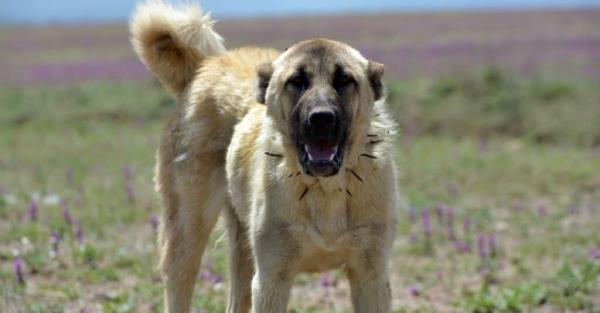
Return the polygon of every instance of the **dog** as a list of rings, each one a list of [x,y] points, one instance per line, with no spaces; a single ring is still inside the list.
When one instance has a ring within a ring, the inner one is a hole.
[[[227,50],[220,35],[213,30],[213,21],[196,5],[177,7],[158,1],[139,3],[130,21],[131,42],[139,58],[176,100],[177,108],[164,130],[157,154],[155,184],[164,206],[159,231],[160,264],[165,285],[165,310],[171,313],[188,312],[202,256],[210,234],[221,213],[225,216],[229,243],[230,288],[227,313],[285,313],[295,275],[302,272],[319,272],[342,267],[349,278],[354,313],[382,313],[391,311],[391,292],[388,274],[391,248],[397,224],[398,193],[393,143],[395,124],[385,106],[382,64],[365,59],[357,50],[341,42],[319,38],[296,43],[284,51],[249,47]]]

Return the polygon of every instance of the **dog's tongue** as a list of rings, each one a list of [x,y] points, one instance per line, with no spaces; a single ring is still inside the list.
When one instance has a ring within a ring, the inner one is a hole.
[[[305,144],[305,149],[308,155],[310,161],[322,162],[325,161],[332,161],[337,151],[338,146],[336,145],[332,147],[324,148],[318,147],[317,145]]]

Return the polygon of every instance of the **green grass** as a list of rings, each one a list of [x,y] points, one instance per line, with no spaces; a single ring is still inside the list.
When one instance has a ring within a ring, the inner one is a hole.
[[[600,146],[600,91],[597,87],[597,81],[562,81],[540,78],[524,80],[494,67],[489,67],[480,73],[449,76],[432,81],[427,80],[408,82],[392,82],[389,89],[391,101],[397,104],[394,108],[399,116],[399,120],[403,128],[419,134],[448,135],[455,137],[471,136],[485,138],[492,136],[518,137],[541,143],[563,144],[568,143],[583,146]]]
[[[590,259],[590,251],[600,248],[600,156],[592,147],[598,134],[596,127],[598,93],[586,83],[522,81],[494,77],[494,72],[481,74],[481,78],[442,79],[438,81],[392,83],[390,100],[402,124],[418,122],[418,131],[398,139],[398,160],[404,201],[391,270],[394,312],[565,312],[600,312],[599,261]],[[66,86],[3,87],[0,91],[0,287],[0,306],[7,312],[49,312],[78,311],[86,307],[95,312],[162,312],[162,289],[156,265],[155,236],[148,218],[160,210],[152,184],[154,152],[161,128],[175,104],[155,83],[93,82]],[[321,287],[318,275],[300,275],[296,282],[290,307],[293,312],[350,312],[349,288],[341,273],[335,271],[335,287]],[[221,284],[199,279],[193,306],[206,312],[223,312],[226,299],[226,240],[220,227],[209,245],[203,270],[225,278]],[[440,222],[433,208],[440,203],[454,208],[455,237],[471,247],[470,253],[459,253],[448,237],[447,216]],[[477,253],[477,234],[497,235],[498,247],[484,260]],[[429,208],[433,230],[430,240],[423,238],[419,216],[423,208]],[[85,241],[78,243],[75,227],[65,221],[61,201],[66,202],[74,219],[80,223]],[[15,255],[23,258],[25,285],[17,282],[12,268]],[[59,252],[54,254],[49,238],[51,231],[60,234]],[[27,210],[32,199],[38,203],[37,219],[31,222]],[[467,233],[461,226],[467,217],[473,224]],[[541,129],[549,129],[550,137],[538,136]],[[124,167],[133,174],[129,182],[123,174]],[[529,122],[535,117],[543,121],[543,127]],[[408,207],[418,219],[410,221]],[[540,204],[546,207],[545,214],[538,214]],[[488,138],[483,148],[480,139],[482,134]],[[134,193],[133,199],[125,187],[129,184]],[[410,285],[419,292],[407,292]]]

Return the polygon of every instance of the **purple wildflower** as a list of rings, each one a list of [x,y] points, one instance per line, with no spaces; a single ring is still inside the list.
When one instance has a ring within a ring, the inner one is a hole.
[[[587,207],[588,211],[592,213],[596,211],[596,208],[594,204],[590,202],[591,203],[588,203]]]
[[[131,180],[132,178],[132,172],[129,166],[127,165],[126,165],[122,167],[122,174],[126,182]]]
[[[211,272],[209,271],[201,271],[199,275],[199,278],[203,280],[210,280],[210,279],[212,276]]]
[[[84,235],[82,230],[81,225],[79,221],[76,221],[75,224],[75,237],[77,241],[80,245],[83,245],[84,243]]]
[[[600,249],[595,249],[590,252],[590,257],[594,260],[600,260]]]
[[[86,307],[84,307],[81,311],[81,313],[91,313],[91,310]]]
[[[204,263],[206,263],[204,265],[206,268],[206,270],[200,272],[199,274],[199,278],[203,280],[211,282],[214,284],[220,283],[222,280],[222,276],[221,276],[217,274],[213,273],[212,269],[213,267],[213,263],[211,259],[207,259]]]
[[[464,241],[457,240],[453,242],[453,245],[455,249],[458,253],[469,253],[471,249],[469,243]]]
[[[518,212],[522,212],[524,210],[525,206],[523,202],[521,201],[516,201],[513,205],[513,209]]]
[[[578,208],[576,203],[572,203],[568,206],[568,210],[569,214],[574,215],[578,213]]]
[[[447,225],[448,239],[452,241],[453,240],[455,240],[454,221],[454,208],[452,207],[448,207],[447,210]]]
[[[426,208],[424,208],[421,213],[422,221],[422,229],[424,237],[425,252],[432,252],[433,248],[432,243],[432,231],[431,227],[429,210]]]
[[[483,260],[485,260],[487,256],[486,245],[486,240],[485,235],[481,234],[480,233],[477,237],[477,245],[478,253],[479,257]]]
[[[51,231],[50,236],[50,241],[52,248],[53,253],[57,256],[59,253],[59,244],[61,240],[61,237],[58,232],[54,231]]]
[[[19,284],[25,284],[24,271],[23,266],[24,268],[23,260],[19,257],[15,257],[14,261],[13,262],[13,268],[16,279]]]
[[[320,285],[324,287],[334,287],[337,283],[337,282],[333,276],[329,274],[325,274],[320,277]]]
[[[409,295],[416,297],[420,295],[420,291],[417,285],[411,285],[407,287],[407,291]]]
[[[32,221],[36,221],[37,219],[38,205],[36,201],[34,200],[33,200],[29,203],[28,210],[28,214],[27,214],[31,222]]]
[[[200,273],[200,277],[201,279],[212,283],[215,284],[222,282],[222,276],[215,274],[210,271],[203,271]]]
[[[488,267],[489,266],[483,265],[479,268],[479,271],[480,275],[486,279],[486,281],[487,281],[490,275],[490,271]]]
[[[412,243],[416,243],[418,240],[418,235],[414,233],[411,233],[409,237],[410,242]]]
[[[444,278],[444,272],[442,271],[438,271],[436,274],[436,279],[437,277],[438,281],[442,281]]]
[[[425,236],[428,237],[431,235],[431,230],[430,219],[429,210],[426,208],[424,208],[421,213],[422,221],[422,229]]]
[[[149,222],[151,226],[153,231],[156,232],[158,229],[159,224],[159,220],[155,213],[151,213],[149,216]]]
[[[130,203],[134,203],[135,201],[135,194],[134,187],[132,182],[128,181],[129,182],[126,182],[125,190],[127,195],[127,198]]]
[[[545,204],[541,203],[537,206],[537,212],[539,216],[545,216],[547,213],[547,208]]]
[[[443,223],[444,215],[444,205],[440,203],[438,203],[435,208],[436,215],[440,223]]]
[[[212,280],[214,284],[217,284],[222,282],[223,280],[222,276],[217,274],[213,274],[213,278]]]
[[[67,224],[72,226],[74,223],[73,217],[72,216],[69,210],[67,201],[65,200],[64,199],[61,203],[62,209],[63,218]]]
[[[134,186],[132,180],[132,173],[131,169],[128,165],[124,165],[122,169],[122,174],[124,179],[125,185],[125,190],[127,197],[128,201],[131,203],[135,202],[135,195]]]

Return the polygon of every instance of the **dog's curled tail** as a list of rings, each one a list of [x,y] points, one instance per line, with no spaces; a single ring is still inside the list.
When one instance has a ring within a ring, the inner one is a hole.
[[[184,90],[193,78],[198,67],[204,57],[223,54],[226,50],[223,42],[223,38],[212,29],[214,22],[207,13],[205,16],[199,6],[193,5],[175,7],[158,0],[149,0],[138,5],[130,20],[131,42],[138,56],[146,66],[170,92],[177,96]]]

